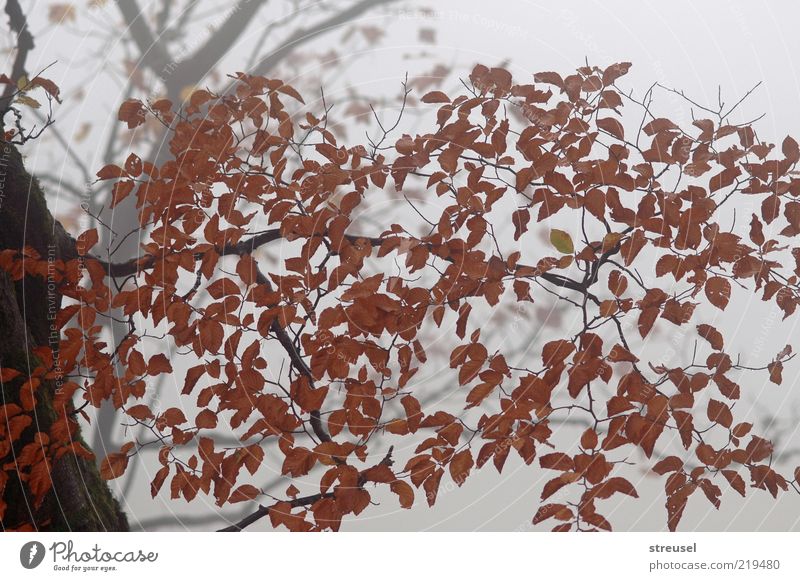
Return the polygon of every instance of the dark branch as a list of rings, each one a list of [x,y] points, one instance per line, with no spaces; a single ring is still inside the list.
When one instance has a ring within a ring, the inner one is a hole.
[[[154,266],[158,257],[150,254],[144,257],[132,259],[124,262],[112,263],[95,256],[87,257],[100,263],[111,278],[123,278]],[[281,238],[280,231],[277,229],[266,231],[247,240],[218,249],[219,255],[242,255],[250,253],[262,245]],[[196,259],[202,258],[202,254],[198,253]]]
[[[314,379],[313,374],[298,350],[285,328],[281,326],[278,318],[274,318],[271,324],[270,329],[286,352],[292,364],[297,371],[307,379],[311,388],[314,389]],[[321,415],[319,410],[310,410],[310,424],[317,438],[322,442],[328,442],[332,439],[323,426],[321,419]],[[271,283],[261,271],[257,268],[256,279],[257,283],[264,286],[269,292],[274,291]]]
[[[217,532],[239,532],[269,514],[270,507],[260,506],[257,510],[239,521],[227,527],[218,530]],[[333,492],[321,493],[293,499],[286,502],[293,508],[310,505],[324,498],[328,498],[333,497]]]
[[[118,6],[133,39],[139,49],[141,63],[149,68],[158,75],[163,75],[172,62],[172,58],[160,38],[156,38],[145,20],[136,0],[117,0]]]
[[[238,532],[269,514],[270,507],[260,506],[257,510],[235,523],[216,532]],[[287,502],[293,508],[310,505],[324,498],[331,498],[335,494],[331,492],[321,493],[293,499]],[[378,464],[378,466],[392,466],[393,462],[392,458],[393,446],[391,446],[383,459]],[[363,487],[366,481],[363,470],[359,475],[358,484],[359,488]]]
[[[7,0],[5,11],[9,19],[9,28],[17,34],[17,38],[16,47],[17,51],[11,73],[11,83],[5,86],[2,98],[0,98],[0,115],[4,115],[7,110],[13,97],[17,90],[16,81],[26,75],[25,64],[27,58],[28,52],[34,48],[34,40],[29,30],[26,17],[19,4],[18,0]]]

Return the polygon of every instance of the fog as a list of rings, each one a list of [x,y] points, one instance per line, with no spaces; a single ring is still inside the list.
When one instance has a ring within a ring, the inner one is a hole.
[[[427,84],[455,93],[475,63],[506,66],[519,82],[539,71],[569,72],[586,63],[602,67],[627,60],[634,64],[622,85],[640,96],[655,82],[682,91],[696,103],[715,106],[721,100],[732,105],[755,88],[733,115],[734,124],[765,116],[756,123],[762,140],[780,143],[786,134],[800,135],[798,57],[800,42],[796,29],[800,5],[762,1],[564,2],[438,0],[434,3],[384,1],[307,39],[291,35],[351,4],[347,2],[267,2],[214,68],[197,86],[223,86],[224,75],[244,70],[272,54],[280,58],[274,69],[289,83],[314,94],[309,106],[322,103],[320,90],[348,125],[349,141],[358,141],[375,123],[358,123],[365,111],[348,108],[352,94],[367,95],[381,117],[390,118],[397,112],[403,80],[408,79],[419,97]],[[146,91],[136,90],[139,98],[165,95],[165,85],[144,70],[115,2],[80,3],[75,20],[51,21],[51,2],[23,2],[37,43],[27,62],[30,73],[41,71],[61,87],[65,102],[54,107],[55,129],[24,148],[29,170],[43,181],[51,210],[75,233],[91,221],[80,209],[80,201],[90,201],[96,209],[103,194],[93,174],[106,163],[113,142],[120,163],[128,150],[163,154],[163,148],[114,140],[118,105],[127,98],[131,80],[141,76]],[[412,510],[401,510],[394,495],[382,495],[360,517],[346,519],[341,530],[478,530],[509,531],[548,530],[531,524],[544,482],[554,475],[511,455],[501,475],[489,463],[458,487],[445,477],[436,505],[429,509],[420,496]],[[148,486],[158,465],[152,452],[140,466],[112,483],[134,530],[214,530],[252,510],[243,504],[221,510],[201,495],[192,504],[170,500],[168,486],[153,500]],[[782,386],[771,385],[763,374],[742,380],[743,396],[735,411],[776,442],[776,459],[785,470],[800,463],[798,362],[787,363]],[[741,354],[743,364],[763,364],[796,336],[797,316],[781,322],[781,313],[758,297],[739,294],[724,312],[698,309],[694,319],[715,324],[725,335],[727,351]],[[788,492],[774,500],[766,491],[750,490],[744,499],[726,486],[719,512],[701,495],[692,496],[680,530],[800,530],[800,496]],[[635,467],[627,475],[639,491],[639,500],[605,501],[604,514],[618,530],[665,530],[663,479]],[[190,31],[174,56],[178,61],[212,39],[232,8],[228,2],[201,1],[193,14]],[[648,354],[691,353],[692,345],[668,326],[646,344]],[[676,122],[691,122],[692,105],[664,90],[656,95],[656,107]],[[289,485],[268,455],[269,479],[277,496]],[[162,382],[158,399],[171,402],[182,386],[178,380]],[[568,423],[557,429],[556,441],[573,442],[582,428]],[[533,350],[524,337],[506,337],[501,327],[497,341],[516,342],[520,358]],[[162,3],[139,1],[142,12],[151,17]],[[413,113],[403,120],[403,131],[421,130]],[[169,19],[178,20],[187,2],[176,2]],[[118,427],[109,449],[125,440],[125,429]],[[373,31],[358,38],[344,35],[353,29]],[[545,300],[536,316],[553,316]],[[88,435],[101,418],[92,410],[93,426],[83,427]],[[464,395],[444,391],[442,401]],[[153,353],[171,349],[151,342]],[[270,529],[262,523],[252,530]],[[113,216],[116,225],[126,217]]]

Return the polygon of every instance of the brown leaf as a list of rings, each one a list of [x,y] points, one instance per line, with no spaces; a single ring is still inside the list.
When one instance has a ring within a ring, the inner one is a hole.
[[[670,456],[660,461],[653,466],[652,470],[658,474],[663,475],[669,472],[673,472],[682,470],[684,465],[683,461],[679,458],[675,456]]]
[[[91,229],[86,231],[79,235],[76,241],[76,248],[79,255],[83,256],[87,255],[92,248],[96,245],[99,240],[99,235],[96,228]]]
[[[725,403],[711,399],[707,408],[707,416],[710,421],[718,423],[727,428],[731,427],[733,420],[732,414],[729,407]]]
[[[118,118],[119,120],[127,123],[129,129],[134,129],[145,122],[145,108],[141,101],[136,99],[128,99],[121,104],[118,113]]]
[[[449,97],[445,93],[441,91],[432,91],[423,96],[421,100],[424,103],[450,103],[451,101]]]
[[[246,484],[240,486],[234,491],[228,499],[228,503],[235,503],[252,500],[261,494],[261,491],[253,485]]]
[[[212,411],[208,409],[203,409],[197,416],[195,420],[195,424],[198,428],[205,429],[214,429],[217,425],[217,415]]]
[[[449,468],[450,474],[454,482],[459,486],[463,484],[469,475],[474,463],[471,451],[468,448],[454,455],[450,461]]]
[[[730,283],[727,279],[720,277],[710,277],[706,283],[705,288],[705,293],[710,302],[715,306],[721,310],[724,310],[728,304],[731,293],[731,287]]]
[[[800,148],[796,140],[789,136],[787,136],[784,140],[782,144],[782,150],[783,154],[787,160],[791,163],[797,163],[800,159]]]
[[[570,520],[573,516],[572,510],[563,504],[545,504],[540,507],[533,518],[532,523],[537,524],[542,522],[550,518],[555,518],[558,520]]]
[[[540,457],[540,464],[542,468],[565,471],[573,470],[574,466],[573,459],[566,454],[557,452],[555,453],[547,454]]]
[[[775,384],[779,385],[782,383],[782,379],[783,363],[780,361],[776,361],[768,364],[768,366],[770,381]]]
[[[724,343],[722,335],[717,329],[710,325],[706,324],[697,325],[697,329],[700,336],[707,340],[714,350],[721,351],[724,347]]]
[[[620,122],[613,118],[609,118],[597,119],[597,126],[601,129],[609,133],[613,136],[620,140],[624,140],[624,130]]]
[[[733,489],[735,490],[743,497],[746,495],[745,482],[741,476],[736,472],[732,470],[721,470],[722,474],[727,480]]]
[[[413,507],[414,497],[414,490],[409,484],[401,480],[396,480],[390,484],[391,491],[398,495],[401,507],[407,509]]]
[[[597,434],[592,428],[585,430],[581,437],[580,443],[582,448],[589,450],[596,448],[598,443],[598,438]]]
[[[127,453],[111,453],[100,463],[100,476],[106,480],[111,480],[120,477],[124,472],[127,467],[129,459]]]

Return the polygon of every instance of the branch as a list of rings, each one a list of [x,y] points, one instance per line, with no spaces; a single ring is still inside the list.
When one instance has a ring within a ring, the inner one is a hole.
[[[100,263],[111,278],[123,278],[135,274],[140,271],[154,266],[158,257],[154,255],[148,255],[142,258],[135,258],[124,262],[114,263],[106,261],[94,255],[90,255],[86,257]],[[216,250],[221,256],[230,255],[241,255],[251,253],[257,248],[264,244],[282,238],[279,229],[272,229],[264,232],[244,241],[234,244],[230,244]],[[202,259],[202,253],[197,253],[195,259]]]
[[[151,255],[118,263],[109,262],[90,254],[86,258],[95,260],[102,265],[111,278],[123,278],[154,266],[158,257]],[[279,229],[272,229],[261,233],[247,240],[218,249],[216,250],[221,256],[251,254],[257,248],[267,243],[283,238]],[[580,293],[584,295],[598,305],[600,300],[589,291],[587,285],[569,278],[545,271],[537,276],[559,287],[566,288]],[[352,243],[364,239],[374,246],[378,246],[383,242],[383,238],[346,234],[345,238]],[[311,379],[311,374],[303,359],[293,360],[298,370]],[[294,351],[293,344],[287,334],[285,339],[281,341],[285,348],[291,344]],[[259,271],[258,275],[266,284],[271,286],[268,280]],[[519,264],[516,269],[529,269],[526,265]],[[75,242],[70,235],[70,246],[75,247]],[[197,253],[195,257],[198,260],[202,258],[202,253]],[[422,242],[431,250],[432,244]],[[312,427],[314,427],[315,420],[312,415]],[[73,257],[77,257],[77,249]],[[453,258],[447,258],[451,263]]]
[[[173,75],[171,75],[167,83],[171,93],[177,94],[186,86],[197,84],[225,55],[231,47],[253,20],[259,9],[265,4],[267,0],[240,0],[232,10],[228,18],[210,37],[208,41],[191,56],[177,64]]]
[[[272,322],[270,328],[287,354],[294,368],[308,380],[310,388],[314,389],[314,379],[313,374],[284,327],[283,328],[276,317]],[[261,233],[248,240],[225,246],[217,250],[221,256],[251,254],[258,246],[283,238],[279,229],[272,229]],[[86,257],[100,262],[110,277],[124,277],[154,266],[158,257],[149,255],[142,259],[135,259],[121,263],[110,263],[91,255]],[[571,289],[581,293],[594,302],[599,304],[599,299],[589,292],[586,285],[556,274],[545,272],[538,276],[558,286]],[[309,422],[314,433],[321,442],[327,442],[332,440],[324,427],[319,410],[311,410]],[[365,237],[354,235],[344,235],[351,242],[366,240],[377,247],[383,242],[383,238]],[[256,269],[256,282],[264,286],[268,292],[273,292],[273,286],[261,270]],[[77,256],[75,240],[69,237],[71,247]],[[195,260],[202,259],[202,253],[195,253]],[[519,264],[517,268],[529,268]],[[431,248],[431,243],[422,242]],[[447,258],[451,262],[455,261],[451,258]]]
[[[124,262],[112,263],[93,255],[89,255],[85,258],[98,261],[112,278],[123,278],[154,266],[159,257],[155,255],[147,255],[141,258],[135,258]],[[242,241],[236,244],[230,244],[216,250],[222,256],[251,254],[257,248],[265,244],[283,238],[279,229],[271,229],[263,232],[247,240]],[[383,239],[375,237],[366,237],[354,235],[345,235],[349,241],[354,242],[360,239],[369,241],[373,245],[379,245]],[[202,259],[202,253],[196,253],[195,259]],[[77,257],[77,249],[72,257]],[[76,243],[73,238],[72,245]]]
[[[236,523],[217,531],[218,532],[238,532],[269,514],[270,508],[262,505],[256,510]],[[326,492],[293,499],[287,502],[293,508],[310,505],[321,499],[335,497],[333,492]],[[392,466],[393,462],[392,458],[393,446],[390,447],[385,457],[376,465],[381,466]],[[366,482],[364,475],[365,471],[359,472],[358,488],[362,488]]]
[[[172,58],[160,38],[156,38],[144,18],[138,4],[138,0],[117,0],[118,5],[130,33],[140,52],[140,62],[161,76],[172,62]]]
[[[275,66],[297,48],[309,42],[318,36],[327,32],[331,29],[347,23],[367,11],[384,4],[388,4],[397,0],[361,0],[343,11],[339,12],[308,29],[298,29],[283,42],[280,47],[257,63],[252,74],[256,75],[265,76],[269,74]]]
[[[588,291],[588,287],[586,284],[578,282],[572,279],[556,274],[548,272],[545,272],[538,275],[541,278],[557,286],[573,290],[582,294],[596,304],[599,304],[599,300],[595,295]]]
[[[16,81],[26,75],[25,64],[27,58],[28,52],[34,48],[34,40],[29,30],[26,17],[19,4],[18,0],[7,0],[6,4],[5,11],[9,18],[9,28],[17,34],[17,53],[12,67],[11,76],[12,83],[7,84],[0,100],[0,115],[4,115],[7,110],[13,97],[17,90]]]
[[[296,348],[291,338],[276,318],[272,321],[271,330],[287,353],[293,365],[301,374],[307,378],[313,390],[314,380],[312,372]],[[111,278],[129,276],[156,264],[157,256],[149,255],[142,259],[135,259],[121,263],[110,263],[91,255],[86,257],[95,260],[102,265]],[[217,251],[222,256],[251,254],[255,248],[267,243],[281,238],[280,229],[272,229],[264,232],[248,240],[225,246]],[[318,439],[324,443],[331,440],[322,423],[319,410],[312,410],[310,421],[311,426]],[[69,238],[64,246],[72,249],[73,257],[77,256],[76,241],[61,228],[58,236]],[[259,269],[256,273],[257,284],[263,285],[270,293],[273,289],[269,280]],[[195,253],[195,260],[202,259],[202,253]]]
[[[239,532],[248,526],[256,522],[269,514],[270,508],[262,505],[254,512],[235,523],[229,526],[218,530],[217,532]],[[321,499],[333,497],[332,491],[327,493],[320,493],[303,497],[297,498],[287,501],[291,508],[296,508],[302,506],[306,506],[314,503]]]
[[[310,388],[314,390],[314,378],[311,371],[294,344],[291,338],[284,327],[282,327],[277,317],[272,320],[270,328],[288,355],[291,362],[298,372],[308,380]],[[312,429],[317,437],[322,442],[328,442],[332,439],[323,426],[321,419],[321,415],[319,410],[310,410],[310,422]],[[258,284],[263,285],[269,293],[274,290],[272,285],[263,273],[257,267],[256,272],[256,280]]]

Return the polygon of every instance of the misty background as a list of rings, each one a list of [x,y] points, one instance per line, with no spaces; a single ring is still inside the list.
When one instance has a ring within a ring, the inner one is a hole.
[[[186,86],[176,86],[172,74],[164,74],[155,47],[143,53],[122,13],[136,3],[77,0],[73,3],[39,1],[21,2],[37,44],[26,65],[31,75],[41,71],[60,86],[64,100],[53,108],[56,122],[42,137],[24,147],[29,171],[41,179],[51,210],[74,234],[90,226],[91,220],[80,208],[81,201],[102,213],[104,192],[93,174],[110,160],[120,164],[131,150],[143,157],[164,155],[163,143],[128,139],[117,120],[118,105],[127,98],[178,97],[188,87],[224,87],[226,74],[263,69],[300,89],[309,104],[319,106],[321,89],[352,145],[375,127],[369,105],[385,120],[395,117],[406,77],[417,98],[434,88],[455,94],[475,63],[509,68],[518,82],[530,82],[533,72],[552,70],[565,74],[586,63],[601,67],[627,60],[634,66],[620,84],[640,96],[655,82],[684,91],[696,102],[716,106],[719,99],[733,103],[761,82],[733,116],[732,123],[744,122],[765,115],[756,125],[760,139],[778,144],[786,134],[800,136],[797,21],[800,5],[762,1],[652,2],[565,2],[446,0],[423,3],[385,0],[328,2],[282,1],[255,2],[175,1],[164,16],[164,1],[138,0],[142,20],[163,30],[152,43],[169,45],[173,62],[183,61],[216,38],[226,49]],[[501,475],[489,464],[474,472],[460,489],[445,476],[435,507],[429,509],[420,493],[412,510],[401,510],[392,494],[373,498],[380,504],[344,521],[341,530],[549,530],[531,525],[543,483],[555,475],[534,465],[526,466],[512,453]],[[254,509],[249,504],[220,508],[201,495],[191,503],[170,500],[168,486],[153,500],[148,486],[158,465],[151,451],[133,460],[125,476],[112,482],[133,530],[214,530]],[[781,387],[769,383],[765,373],[741,377],[742,398],[735,409],[738,421],[753,421],[756,432],[774,439],[778,467],[789,472],[800,462],[798,361],[788,362]],[[741,355],[741,363],[763,365],[796,335],[797,316],[781,322],[781,313],[755,296],[736,291],[724,315],[699,308],[692,322],[711,322],[726,335],[726,352]],[[690,500],[679,530],[800,530],[800,497],[790,491],[774,499],[765,491],[749,489],[745,500],[724,484],[721,510],[717,511],[699,494]],[[665,530],[663,479],[635,468],[628,474],[641,498],[604,501],[601,511],[618,530]],[[94,422],[83,431],[100,458],[130,437],[110,410],[87,409]],[[648,353],[691,353],[691,346],[669,326],[648,343]],[[691,108],[679,97],[663,92],[656,95],[656,109],[680,124],[691,123]],[[560,323],[560,312],[543,299],[528,315]],[[230,38],[220,37],[220,27],[241,11],[247,22]],[[167,401],[181,390],[182,372],[177,383],[162,382],[158,398]],[[403,132],[425,131],[423,121],[411,111],[403,120]],[[566,423],[557,431],[559,441],[573,441],[583,428]],[[442,377],[443,400],[463,398],[463,391]],[[279,497],[288,484],[276,467],[270,478]],[[107,216],[113,224],[124,225],[132,209]],[[509,340],[500,320],[495,320],[498,341]],[[534,348],[518,337],[521,357]],[[135,238],[126,251],[136,253]],[[270,529],[262,522],[252,530]],[[152,347],[167,353],[168,345]]]

